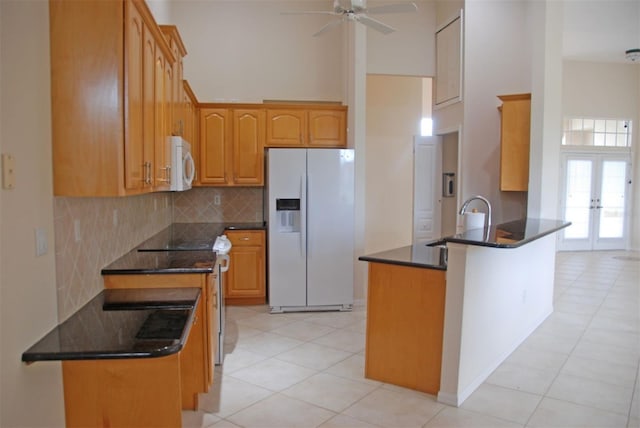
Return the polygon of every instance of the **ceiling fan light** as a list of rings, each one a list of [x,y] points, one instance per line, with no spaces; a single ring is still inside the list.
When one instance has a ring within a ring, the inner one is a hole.
[[[630,49],[625,51],[625,55],[627,60],[629,60],[633,62],[640,62],[640,48],[636,48],[634,49]]]

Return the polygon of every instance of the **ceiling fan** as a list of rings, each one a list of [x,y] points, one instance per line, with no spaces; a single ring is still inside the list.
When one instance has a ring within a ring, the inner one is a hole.
[[[355,21],[384,34],[388,34],[396,31],[394,28],[368,16],[368,14],[377,14],[396,13],[417,12],[417,6],[413,2],[405,3],[397,3],[366,8],[366,0],[334,0],[332,11],[286,11],[281,13],[288,15],[321,14],[336,16],[337,18],[324,26],[312,36],[318,36],[333,28],[346,20]]]

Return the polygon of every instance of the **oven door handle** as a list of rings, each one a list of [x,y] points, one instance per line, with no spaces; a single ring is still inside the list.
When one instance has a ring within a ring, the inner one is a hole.
[[[230,264],[230,260],[229,255],[226,254],[222,255],[218,255],[217,257],[219,261],[222,273],[227,272],[229,268]]]

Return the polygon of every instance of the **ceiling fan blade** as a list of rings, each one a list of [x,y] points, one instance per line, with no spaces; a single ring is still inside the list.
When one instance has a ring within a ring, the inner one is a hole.
[[[363,24],[369,27],[386,35],[396,31],[394,28],[387,25],[381,22],[369,17],[365,15],[359,14],[361,15],[354,15],[354,19]]]
[[[399,3],[397,4],[392,4],[372,7],[366,9],[366,14],[377,14],[394,13],[398,13],[417,12],[417,6],[413,3]]]
[[[342,20],[343,19],[337,19],[330,22],[321,28],[320,30],[313,34],[313,38],[321,35],[335,27],[340,24],[341,24]]]
[[[308,15],[312,14],[331,15],[339,15],[339,14],[332,11],[284,11],[279,13],[282,15]]]

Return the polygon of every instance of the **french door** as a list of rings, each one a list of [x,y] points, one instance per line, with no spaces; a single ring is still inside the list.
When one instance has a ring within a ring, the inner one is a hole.
[[[572,222],[571,226],[561,231],[558,250],[602,250],[623,249],[627,248],[628,226],[628,213],[630,189],[630,158],[628,154],[594,153],[565,153],[562,157],[563,186],[561,190],[561,207],[563,219]]]

